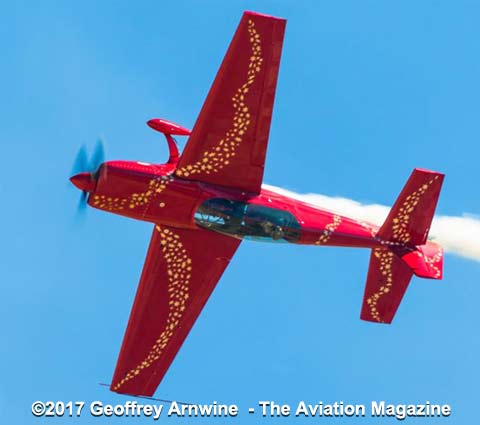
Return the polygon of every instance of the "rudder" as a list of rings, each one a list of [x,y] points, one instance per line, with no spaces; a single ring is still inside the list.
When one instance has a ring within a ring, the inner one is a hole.
[[[443,248],[434,242],[428,241],[425,245],[416,247],[416,249],[399,256],[412,270],[415,275],[419,277],[433,279],[442,279],[443,275]]]

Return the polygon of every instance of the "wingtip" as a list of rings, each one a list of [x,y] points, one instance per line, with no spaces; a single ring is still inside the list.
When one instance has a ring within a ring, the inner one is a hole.
[[[264,14],[259,12],[251,11],[245,11],[244,14],[244,16],[256,17],[261,17],[269,19],[276,20],[284,22],[286,22],[286,20],[285,18],[277,17],[272,15]]]
[[[425,174],[437,175],[442,178],[446,175],[445,174],[437,171],[421,168],[415,168],[413,172]]]
[[[364,309],[362,309],[360,317],[361,321],[373,323],[377,325],[379,324],[382,325],[391,325],[393,320],[393,317],[382,318],[382,320],[378,320],[371,316],[370,312]]]

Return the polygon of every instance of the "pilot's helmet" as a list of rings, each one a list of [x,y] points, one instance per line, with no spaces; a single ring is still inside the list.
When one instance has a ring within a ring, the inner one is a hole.
[[[221,212],[225,214],[229,214],[233,213],[235,209],[232,201],[227,200],[223,199],[219,199],[215,204],[215,209],[219,212]]]

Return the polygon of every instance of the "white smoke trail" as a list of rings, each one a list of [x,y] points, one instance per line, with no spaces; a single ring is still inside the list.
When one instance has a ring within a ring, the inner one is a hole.
[[[464,215],[460,216],[451,216],[435,215],[430,231],[429,238],[442,245],[446,251],[466,258],[480,262],[480,219],[474,216]],[[372,223],[380,226],[387,216],[390,208],[386,206],[377,204],[362,204],[358,202],[347,198],[335,197],[312,193],[300,194],[270,185],[264,184],[264,188],[302,201],[310,204],[314,206],[324,208],[360,220]]]

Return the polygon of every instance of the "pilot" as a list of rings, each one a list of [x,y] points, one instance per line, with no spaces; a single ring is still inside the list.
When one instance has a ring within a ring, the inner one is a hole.
[[[276,241],[284,237],[285,236],[285,232],[283,231],[282,227],[274,224],[269,221],[265,221],[261,223],[261,226],[265,233],[271,237],[274,241]]]
[[[214,210],[216,215],[224,221],[220,226],[221,231],[234,235],[237,235],[240,231],[242,214],[240,210],[239,212],[239,207],[235,201],[228,200],[224,199],[218,199],[214,206]]]

